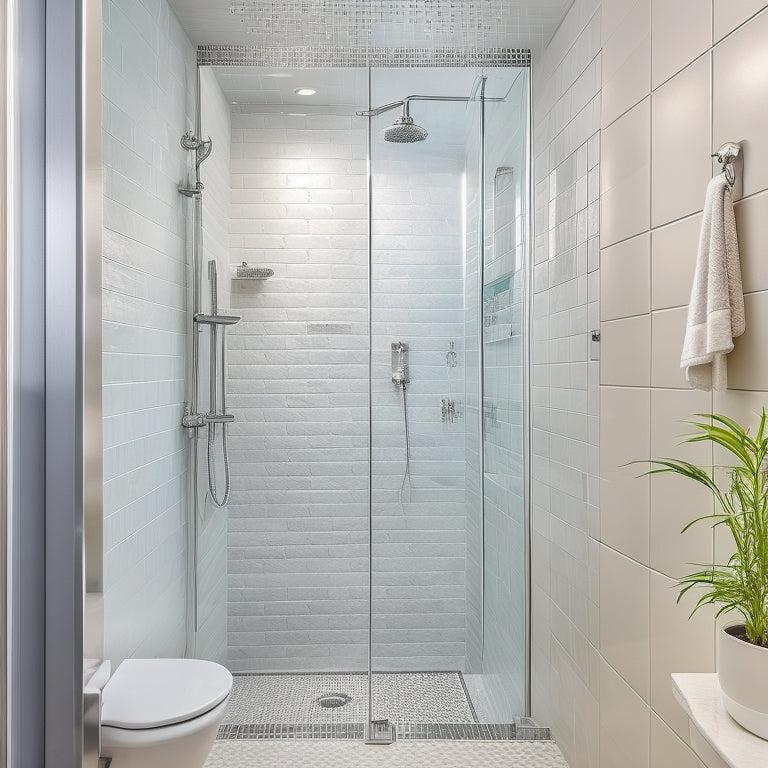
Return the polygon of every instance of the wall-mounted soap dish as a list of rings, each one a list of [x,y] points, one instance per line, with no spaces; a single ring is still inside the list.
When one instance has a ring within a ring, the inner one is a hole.
[[[270,278],[274,275],[274,270],[267,267],[251,265],[244,261],[241,264],[232,266],[232,278],[246,280],[262,280]]]

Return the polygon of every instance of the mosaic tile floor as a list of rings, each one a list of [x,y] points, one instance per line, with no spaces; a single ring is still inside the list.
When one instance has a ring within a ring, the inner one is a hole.
[[[310,768],[511,768],[568,768],[556,744],[550,741],[466,742],[444,741],[401,741],[389,746],[369,746],[357,741],[320,741],[295,740],[291,741],[216,741],[205,768]]]
[[[321,724],[364,723],[367,719],[367,676],[363,674],[337,674],[281,675],[260,674],[256,675],[235,675],[232,694],[222,725],[277,724]],[[374,675],[375,718],[387,718],[396,723],[477,723],[476,718],[460,674],[451,673],[383,673]],[[322,694],[342,692],[352,697],[351,702],[339,708],[324,708],[316,701]]]

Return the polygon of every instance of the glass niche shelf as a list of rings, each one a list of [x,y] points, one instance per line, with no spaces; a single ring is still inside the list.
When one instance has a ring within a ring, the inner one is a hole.
[[[485,286],[483,290],[483,340],[486,344],[506,341],[521,336],[522,318],[522,298],[515,286],[515,274],[508,274]]]

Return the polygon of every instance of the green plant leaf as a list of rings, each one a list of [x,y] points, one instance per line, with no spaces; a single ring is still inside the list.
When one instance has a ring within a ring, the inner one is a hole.
[[[732,464],[703,467],[676,458],[652,458],[646,475],[673,473],[705,487],[711,492],[720,512],[698,516],[685,525],[683,532],[707,519],[712,527],[725,526],[732,536],[734,550],[725,564],[692,564],[700,569],[678,580],[678,603],[692,590],[701,590],[691,612],[691,616],[705,605],[717,605],[717,616],[733,610],[744,618],[746,636],[750,642],[768,646],[768,449],[766,409],[762,409],[758,428],[754,438],[736,421],[721,414],[696,414],[693,420],[686,422],[694,431],[683,439],[682,444],[708,442],[727,451],[734,460]]]

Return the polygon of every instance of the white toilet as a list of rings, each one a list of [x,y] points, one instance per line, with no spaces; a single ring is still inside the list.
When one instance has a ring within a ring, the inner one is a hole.
[[[191,659],[125,659],[102,689],[101,730],[102,756],[112,758],[111,768],[202,768],[208,756],[224,713],[232,686],[232,676],[227,669],[213,662]]]

